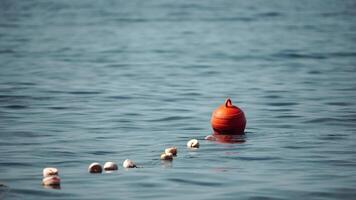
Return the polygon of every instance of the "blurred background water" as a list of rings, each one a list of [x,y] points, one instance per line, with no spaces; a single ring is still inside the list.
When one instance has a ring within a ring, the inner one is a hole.
[[[237,1],[233,0],[175,1],[156,0],[152,1],[87,1],[1,0],[0,5],[0,199],[204,199],[351,199],[356,197],[356,2],[331,0],[293,1]],[[204,141],[205,136],[211,134],[210,121],[211,112],[228,98],[245,111],[247,122],[245,143],[227,144]],[[59,167],[62,182],[60,191],[41,187],[42,169],[48,166]],[[115,161],[120,164],[118,173],[92,175],[87,173],[88,164],[95,162]],[[171,163],[160,163],[159,154],[172,144],[179,148],[178,157]],[[144,168],[123,171],[120,163],[128,157]],[[191,138],[201,139],[201,149],[194,151],[187,150],[185,144]]]

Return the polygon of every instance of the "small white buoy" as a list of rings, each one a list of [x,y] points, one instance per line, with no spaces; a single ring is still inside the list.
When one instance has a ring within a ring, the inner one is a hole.
[[[98,163],[94,162],[96,163],[92,163],[88,168],[88,172],[91,173],[101,173],[102,171],[102,166]]]
[[[105,169],[103,170],[110,171],[118,170],[118,167],[116,163],[112,162],[107,162],[105,163],[103,168]]]
[[[187,142],[187,147],[190,148],[199,148],[199,141],[197,139],[193,139]]]
[[[52,176],[50,176],[43,178],[42,183],[43,185],[47,186],[60,185],[60,178],[58,176],[54,175]]]
[[[58,169],[56,168],[51,167],[47,168],[44,168],[43,171],[43,177],[46,177],[58,175]]]
[[[171,148],[166,148],[165,151],[166,155],[167,154],[171,153],[174,157],[175,156],[177,155],[177,148],[175,147],[169,147]]]
[[[126,159],[123,163],[123,167],[126,168],[136,168],[137,167],[135,163],[132,161],[128,159]]]
[[[160,155],[160,159],[163,160],[171,160],[169,161],[173,160],[173,154],[171,153],[163,153]]]

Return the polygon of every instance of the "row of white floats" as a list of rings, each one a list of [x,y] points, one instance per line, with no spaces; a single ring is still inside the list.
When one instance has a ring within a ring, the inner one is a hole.
[[[59,186],[60,184],[59,170],[57,168],[49,167],[43,169],[43,177],[42,184],[45,186]],[[106,171],[113,171],[118,170],[118,165],[114,162],[106,162],[103,167],[102,167],[100,163],[95,162],[89,165],[88,170],[89,173],[102,173],[103,169]],[[160,160],[165,160],[172,161],[174,156],[176,156],[178,151],[176,147],[169,147],[171,148],[166,148],[164,152],[160,155]],[[138,167],[132,160],[126,159],[123,163],[122,167],[127,168],[134,168]],[[187,142],[187,147],[190,148],[199,148],[199,141],[196,139],[192,139]]]

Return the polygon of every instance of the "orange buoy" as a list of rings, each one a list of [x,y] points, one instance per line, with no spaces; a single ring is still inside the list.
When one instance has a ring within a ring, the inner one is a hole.
[[[246,125],[246,119],[243,111],[239,108],[233,105],[232,104],[231,100],[228,98],[223,105],[219,106],[212,114],[211,120],[211,124],[215,135],[239,135],[244,134],[244,132]]]

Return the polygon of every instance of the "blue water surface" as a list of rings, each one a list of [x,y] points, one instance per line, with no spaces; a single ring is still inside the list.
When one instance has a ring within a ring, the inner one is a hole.
[[[248,1],[223,0],[185,1],[163,0],[144,1],[46,0],[1,0],[0,5],[0,199],[203,199],[354,199],[356,195],[356,5],[354,0]],[[233,144],[205,141],[204,137],[212,132],[209,121],[213,110],[223,103],[228,96],[244,111],[247,118],[246,135],[243,142]],[[44,188],[41,184],[43,167],[58,167],[62,181],[60,189]],[[87,168],[91,162],[101,162],[112,161],[119,163],[119,170],[113,173],[89,174]],[[178,155],[172,163],[160,162],[159,155],[168,146],[178,146]],[[120,165],[128,157],[143,168],[124,170]],[[200,148],[194,151],[186,149],[186,142],[192,138],[200,139]]]

